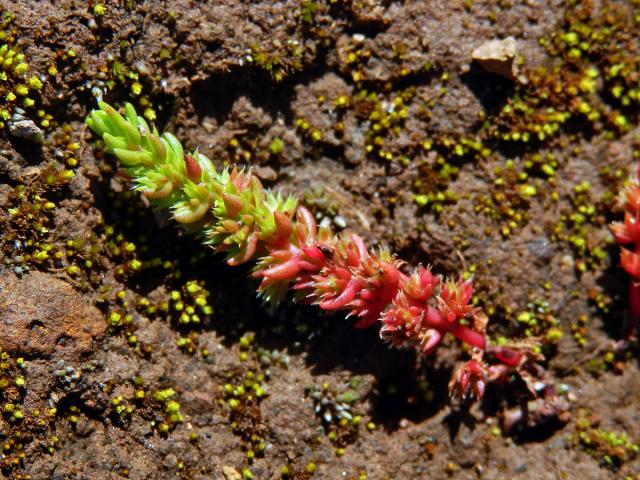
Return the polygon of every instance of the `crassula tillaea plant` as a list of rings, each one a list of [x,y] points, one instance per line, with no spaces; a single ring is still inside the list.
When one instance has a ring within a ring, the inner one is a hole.
[[[469,347],[470,359],[456,370],[450,383],[451,394],[461,398],[482,397],[488,382],[520,375],[534,395],[545,389],[533,379],[539,378],[541,369],[537,362],[540,358],[532,341],[499,345],[491,344],[486,335],[487,316],[472,305],[473,287],[471,279],[444,280],[428,267],[420,266],[411,270],[386,248],[371,249],[357,234],[335,234],[327,227],[318,227],[312,214],[293,197],[268,191],[250,170],[234,169],[217,170],[209,158],[197,151],[185,153],[180,142],[170,133],[159,134],[127,103],[124,116],[104,102],[100,102],[99,109],[92,111],[87,121],[88,126],[101,137],[108,152],[116,156],[132,178],[134,187],[158,207],[171,209],[175,220],[202,234],[205,242],[226,255],[227,263],[234,266],[255,260],[252,276],[259,281],[258,293],[266,302],[277,303],[291,290],[299,301],[314,304],[326,311],[341,310],[356,320],[356,328],[379,325],[381,337],[396,346],[411,346],[424,355],[432,353],[448,332]]]
[[[640,320],[640,222],[640,165],[636,176],[619,195],[619,201],[624,210],[624,222],[616,222],[611,225],[611,230],[616,241],[621,247],[620,261],[622,268],[630,275],[629,292],[629,314],[623,326],[623,336],[624,342],[637,333],[637,327]]]

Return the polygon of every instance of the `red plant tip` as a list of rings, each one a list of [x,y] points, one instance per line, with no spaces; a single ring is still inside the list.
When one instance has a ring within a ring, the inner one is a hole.
[[[326,300],[321,300],[319,303],[320,308],[324,310],[333,310],[342,309],[354,299],[362,286],[362,280],[351,277],[341,290],[338,286],[335,293],[330,293],[326,295],[321,295],[321,298],[328,297]],[[344,284],[344,279],[332,279],[328,281],[336,286]]]
[[[632,215],[626,212],[624,222],[619,222],[613,223],[610,227],[611,230],[617,243],[621,245],[631,243],[640,244],[640,224],[638,215]]]
[[[626,272],[631,276],[634,281],[640,281],[640,254],[631,251],[627,249],[623,248],[620,255],[621,265]]]
[[[453,376],[449,384],[449,389],[451,397],[465,400],[472,395],[477,399],[482,398],[486,389],[487,379],[487,371],[485,366],[476,360],[470,360],[460,366]]]
[[[420,265],[407,280],[403,284],[401,288],[409,297],[418,302],[425,302],[429,300],[440,281],[439,277],[433,275],[429,268],[425,268]]]
[[[339,252],[346,260],[346,262],[349,267],[356,268],[361,267],[362,263],[368,257],[368,253],[363,241],[358,235],[351,234],[348,241],[342,238],[337,242],[336,248]]]
[[[620,196],[621,202],[624,210],[634,216],[640,213],[640,185],[637,180],[633,180],[623,191]]]
[[[363,281],[363,287],[358,295],[358,299],[353,301],[350,305],[353,314],[360,318],[354,325],[358,328],[365,328],[377,322],[380,318],[381,313],[385,310],[398,294],[401,276],[396,260],[383,250],[379,255],[367,254],[367,258],[360,270]]]
[[[440,343],[443,337],[443,333],[441,331],[434,329],[428,329],[420,334],[420,342],[422,347],[422,351],[424,355],[428,355],[434,351]]]
[[[258,235],[254,232],[247,238],[239,252],[228,259],[227,262],[230,266],[237,266],[247,262],[251,260],[257,249],[258,241]]]
[[[185,154],[184,159],[186,174],[189,179],[196,183],[200,182],[202,173],[202,169],[199,163],[193,156],[189,154]]]
[[[381,319],[383,324],[381,328],[381,337],[388,340],[397,345],[404,343],[407,340],[418,336],[418,332],[421,326],[424,313],[424,307],[411,303],[405,294],[401,292],[394,300],[393,305],[387,310],[383,314]]]
[[[310,247],[302,247],[304,254],[308,257],[309,261],[314,262],[318,262],[325,261],[326,257],[322,250],[318,245],[315,245]]]
[[[263,189],[258,178],[252,175],[250,171],[245,173],[244,169],[240,170],[234,167],[229,175],[229,179],[232,185],[234,185],[239,192],[246,190],[252,184],[259,189]]]
[[[276,238],[276,242],[281,244],[286,243],[290,236],[293,230],[293,225],[291,219],[287,215],[277,211],[276,210],[273,214],[276,229],[275,234]]]
[[[297,227],[297,234],[299,238],[300,245],[303,246],[308,244],[316,237],[317,231],[317,225],[312,213],[304,206],[299,206],[296,211]]]
[[[632,239],[631,236],[627,230],[627,226],[626,223],[616,222],[610,225],[610,229],[613,235],[616,242],[620,245],[631,243]]]
[[[362,238],[356,234],[352,234],[350,237],[351,242],[356,248],[358,252],[358,259],[361,261],[366,258],[368,253],[367,248]]]
[[[454,322],[457,320],[473,314],[474,308],[469,304],[473,295],[473,285],[470,279],[465,281],[460,277],[457,282],[450,280],[442,284],[438,301],[439,308],[446,319],[450,322]]]
[[[281,263],[279,263],[265,270],[256,270],[253,275],[259,278],[263,278],[270,281],[281,281],[294,280],[300,271],[301,270],[298,256],[294,256]]]

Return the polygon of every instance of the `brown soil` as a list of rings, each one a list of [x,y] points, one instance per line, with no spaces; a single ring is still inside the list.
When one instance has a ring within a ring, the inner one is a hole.
[[[611,195],[620,189],[638,150],[637,110],[629,115],[632,125],[624,132],[593,131],[567,124],[554,139],[526,144],[484,141],[489,154],[456,156],[444,140],[482,137],[484,124],[514,96],[516,80],[489,74],[470,58],[473,50],[489,40],[514,36],[522,73],[553,61],[539,40],[563,29],[566,3],[554,0],[472,1],[310,0],[258,1],[122,0],[118,2],[2,0],[0,12],[14,17],[2,28],[30,65],[46,81],[25,116],[39,121],[38,108],[52,116],[41,145],[0,128],[0,348],[0,476],[15,479],[383,479],[498,478],[565,479],[640,478],[638,401],[640,390],[636,344],[621,352],[613,350],[626,314],[626,278],[606,226],[620,214]],[[469,407],[449,402],[447,386],[453,368],[466,354],[451,341],[428,359],[383,345],[374,330],[359,331],[338,315],[326,318],[313,308],[290,304],[271,311],[257,300],[248,269],[233,269],[132,194],[113,160],[102,154],[84,123],[98,91],[114,106],[131,100],[141,112],[152,107],[158,125],[222,164],[251,165],[267,186],[297,193],[326,223],[355,230],[373,244],[388,244],[408,262],[430,264],[442,274],[473,270],[479,302],[491,315],[491,336],[563,335],[543,347],[548,373],[571,406],[570,422],[530,422],[507,433],[503,419],[529,399],[519,382],[491,387],[484,401]],[[404,106],[405,112],[373,135],[371,111],[391,112]],[[552,179],[527,164],[536,154],[557,160]],[[182,325],[179,315],[189,305],[202,314],[200,324]],[[578,228],[570,218],[590,205],[595,209]],[[203,287],[212,312],[203,314],[196,301]],[[180,418],[160,392],[171,387]],[[526,326],[520,313],[532,311],[538,323]],[[340,410],[362,419],[340,424]],[[521,195],[523,185],[535,185],[535,195]],[[68,181],[59,177],[64,167],[76,174]],[[437,139],[433,150],[420,147],[427,139]],[[640,56],[637,41],[623,47]],[[368,151],[377,134],[385,144]],[[443,164],[460,170],[446,177]],[[171,292],[180,292],[181,310]]]

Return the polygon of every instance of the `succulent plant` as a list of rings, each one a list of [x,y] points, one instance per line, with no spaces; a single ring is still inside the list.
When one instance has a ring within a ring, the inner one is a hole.
[[[624,210],[624,222],[616,222],[611,225],[611,230],[616,241],[622,247],[620,256],[621,266],[630,275],[629,294],[629,315],[623,327],[623,333],[625,340],[633,336],[637,331],[637,327],[640,320],[640,196],[640,167],[637,175],[619,195],[619,201]],[[625,245],[631,247],[626,249]]]
[[[471,279],[445,280],[434,274],[429,267],[419,266],[412,270],[386,248],[370,249],[356,233],[335,234],[329,228],[317,226],[313,215],[294,198],[267,190],[251,171],[236,168],[216,170],[211,160],[197,151],[185,153],[180,142],[170,133],[159,134],[127,103],[124,116],[102,101],[98,109],[91,112],[86,124],[103,139],[107,151],[117,157],[133,179],[134,187],[158,207],[170,208],[176,221],[202,233],[204,241],[227,256],[227,263],[234,266],[257,259],[252,275],[259,280],[258,293],[266,302],[277,303],[291,290],[301,302],[314,304],[327,311],[342,310],[356,319],[356,327],[363,328],[379,323],[381,337],[396,346],[411,346],[425,355],[434,352],[447,332],[469,346],[473,358],[456,372],[450,386],[452,393],[462,397],[481,396],[488,381],[508,378],[513,372],[530,372],[532,363],[539,359],[532,344],[492,346],[485,334],[487,318],[472,302],[473,286]]]

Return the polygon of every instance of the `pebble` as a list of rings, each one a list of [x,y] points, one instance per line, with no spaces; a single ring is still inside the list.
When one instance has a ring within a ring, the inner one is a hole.
[[[43,131],[31,120],[25,119],[9,123],[9,131],[13,136],[38,143],[42,143],[43,139]]]
[[[515,79],[517,75],[517,69],[514,61],[517,50],[517,44],[515,38],[510,37],[501,40],[495,39],[484,43],[475,49],[472,53],[472,59],[477,62],[487,71],[511,80]]]
[[[341,215],[337,215],[334,219],[334,222],[336,226],[342,229],[343,229],[347,227],[347,223],[346,219],[342,216]]]
[[[569,254],[565,254],[560,260],[560,265],[562,269],[567,270],[571,270],[575,268],[575,262],[574,257]]]
[[[242,480],[242,477],[240,473],[239,473],[233,468],[229,466],[223,466],[222,470],[226,480]]]
[[[278,173],[272,167],[266,166],[267,167],[258,166],[253,169],[253,173],[262,180],[267,181],[276,181],[278,177]]]
[[[527,245],[529,252],[536,257],[543,260],[547,260],[553,256],[553,248],[551,243],[546,236],[542,236],[534,239],[528,242]]]

